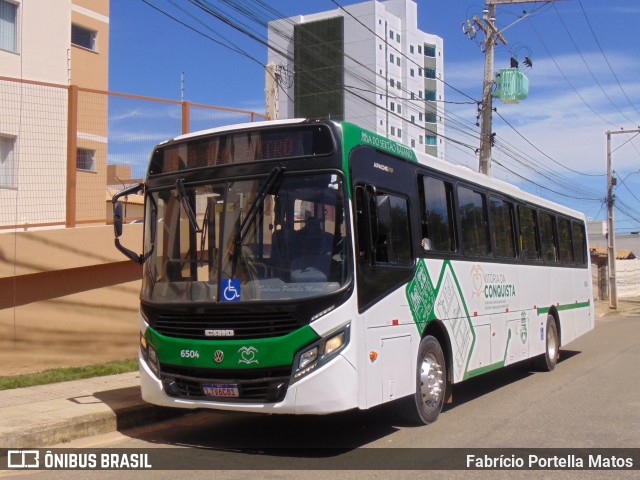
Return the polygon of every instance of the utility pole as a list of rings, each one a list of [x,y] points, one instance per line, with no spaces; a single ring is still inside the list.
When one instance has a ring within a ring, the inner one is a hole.
[[[525,17],[523,17],[501,31],[495,27],[495,17],[496,5],[549,2],[559,0],[486,0],[487,9],[483,13],[483,18],[473,17],[474,23],[485,33],[485,60],[482,101],[480,110],[481,116],[481,132],[479,156],[479,171],[484,174],[489,175],[491,163],[491,150],[494,139],[492,129],[492,98],[494,82],[494,47],[499,41],[506,45],[506,40],[501,32],[505,30]]]
[[[278,120],[279,80],[280,74],[279,69],[275,62],[271,61],[266,65],[266,86],[265,90],[266,98],[266,115],[268,120]]]
[[[614,211],[615,196],[613,192],[613,188],[616,184],[616,180],[613,176],[611,142],[611,135],[617,134],[640,133],[640,129],[634,130],[606,131],[607,143],[607,196],[608,218],[608,263],[609,291],[610,309],[617,309],[617,293],[616,270],[615,261],[616,257],[615,238]]]
[[[495,26],[495,15],[496,5],[490,0],[487,1],[488,8],[486,15],[483,15],[484,24],[474,15],[474,22],[485,34],[485,58],[483,88],[481,111],[481,127],[480,148],[479,171],[486,175],[490,174],[491,149],[493,141],[492,132],[492,100],[494,80],[494,47],[499,38],[505,45],[507,43],[502,34],[498,32]]]

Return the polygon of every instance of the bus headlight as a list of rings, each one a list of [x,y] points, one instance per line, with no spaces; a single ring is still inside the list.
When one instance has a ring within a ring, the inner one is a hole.
[[[344,344],[345,338],[345,332],[343,331],[330,338],[325,342],[324,349],[324,356],[328,355],[336,351],[341,348]]]
[[[311,349],[304,352],[301,356],[298,368],[302,369],[306,367],[317,359],[318,355],[318,347],[316,346]]]
[[[308,346],[297,354],[294,360],[294,371],[292,379],[292,383],[298,380],[333,358],[348,344],[349,338],[350,324],[348,324],[337,331],[332,332],[323,338]]]
[[[159,364],[157,352],[155,348],[150,344],[147,341],[143,333],[141,331],[140,336],[140,346],[141,354],[143,358],[147,364],[156,376],[159,377]]]

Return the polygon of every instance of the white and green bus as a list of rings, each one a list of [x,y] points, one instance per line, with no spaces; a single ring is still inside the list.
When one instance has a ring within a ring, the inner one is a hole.
[[[525,192],[506,183],[442,161],[346,122],[290,120],[237,125],[184,135],[158,145],[152,152],[145,182],[117,194],[113,199],[116,245],[131,259],[143,265],[140,314],[140,361],[142,396],[147,401],[162,406],[295,414],[321,414],[370,407],[397,400],[397,407],[418,423],[432,423],[450,398],[452,384],[530,358],[544,370],[553,370],[563,346],[595,327],[584,215]],[[145,205],[143,253],[139,255],[121,244],[122,214],[118,197],[143,190]]]

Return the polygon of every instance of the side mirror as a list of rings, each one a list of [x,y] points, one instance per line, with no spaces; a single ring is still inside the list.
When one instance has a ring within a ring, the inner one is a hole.
[[[123,215],[123,203],[118,202],[113,205],[113,211],[114,231],[115,237],[118,238],[122,235],[123,223],[124,218]]]
[[[123,212],[124,209],[123,204],[118,201],[121,197],[129,195],[136,194],[144,188],[144,184],[137,184],[125,189],[113,196],[112,200],[113,208],[114,233],[115,237],[115,246],[128,258],[139,264],[143,264],[143,256],[134,252],[120,244],[119,238],[122,234],[124,217]]]

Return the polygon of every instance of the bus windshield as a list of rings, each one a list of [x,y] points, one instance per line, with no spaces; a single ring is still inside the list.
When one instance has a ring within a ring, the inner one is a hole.
[[[178,179],[175,185],[151,192],[147,201],[147,229],[145,249],[148,257],[144,265],[142,299],[151,302],[231,302],[289,300],[316,296],[338,291],[351,277],[350,247],[345,220],[345,187],[340,174],[335,172],[304,174],[287,173],[275,168],[270,174],[252,179],[218,181],[189,185]]]

